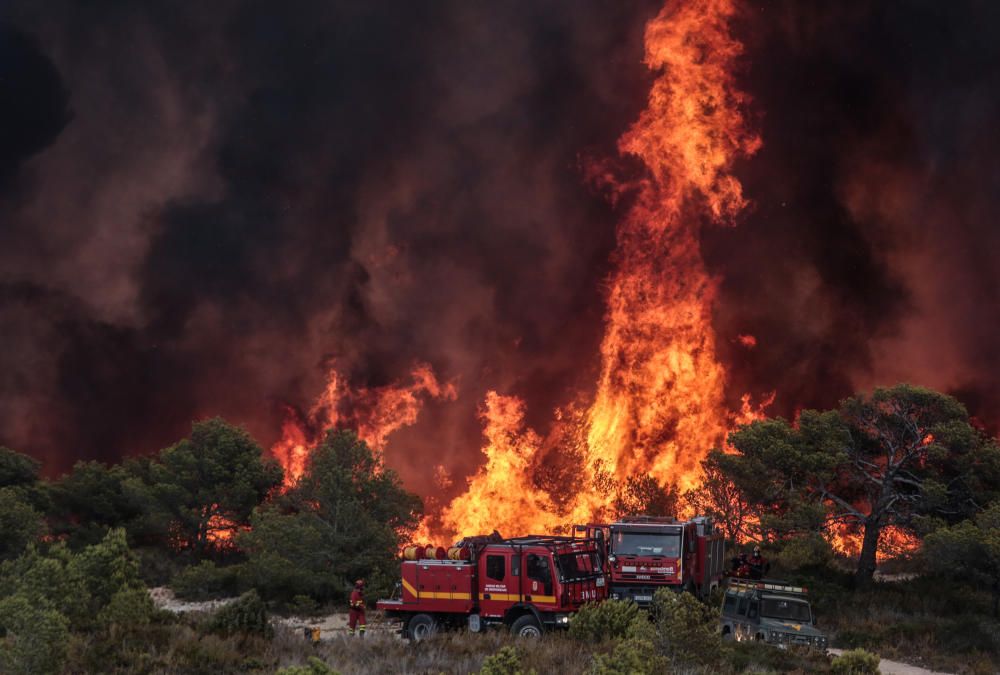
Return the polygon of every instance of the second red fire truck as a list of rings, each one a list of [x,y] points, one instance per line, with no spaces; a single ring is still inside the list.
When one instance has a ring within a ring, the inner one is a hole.
[[[688,591],[706,598],[721,581],[726,563],[723,536],[709,517],[698,517],[685,521],[678,521],[673,518],[642,516],[622,517],[612,524],[592,524],[576,527],[577,531],[583,533],[589,538],[604,539],[607,571],[610,579],[610,597],[616,599],[630,599],[643,608],[649,605],[656,590],[662,587]]]
[[[567,627],[572,613],[588,602],[599,602],[608,596],[600,542],[594,539],[548,536],[530,536],[507,539],[494,535],[467,538],[449,552],[449,559],[427,558],[402,561],[402,579],[398,587],[398,597],[376,603],[389,617],[401,621],[404,636],[417,641],[443,628],[465,626],[477,633],[490,625],[504,625],[518,636],[539,636],[545,629]]]

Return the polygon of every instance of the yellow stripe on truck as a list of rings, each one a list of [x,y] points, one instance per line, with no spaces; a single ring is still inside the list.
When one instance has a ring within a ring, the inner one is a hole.
[[[415,598],[420,599],[467,600],[472,598],[471,593],[455,592],[417,591],[409,582],[403,579],[402,584],[405,591]],[[502,601],[517,602],[521,600],[522,596],[515,594],[503,594],[491,593],[489,599],[495,601]],[[545,596],[533,595],[530,602],[541,603],[548,603],[553,604],[557,601],[555,596]]]

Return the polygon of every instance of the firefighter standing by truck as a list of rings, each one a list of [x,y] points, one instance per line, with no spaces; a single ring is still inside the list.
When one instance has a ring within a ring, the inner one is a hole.
[[[359,579],[355,583],[354,589],[351,594],[350,598],[349,629],[350,635],[354,636],[356,628],[362,638],[365,636],[366,626],[365,610],[364,589],[365,583],[363,579]]]

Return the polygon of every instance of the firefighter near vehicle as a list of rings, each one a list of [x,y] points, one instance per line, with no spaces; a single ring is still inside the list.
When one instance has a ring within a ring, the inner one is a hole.
[[[505,539],[495,534],[483,536],[468,537],[449,550],[447,557],[438,557],[438,549],[423,546],[403,556],[401,578],[393,598],[379,601],[376,606],[388,617],[400,622],[403,635],[413,640],[421,640],[442,629],[464,627],[475,633],[492,626],[504,626],[517,636],[537,637],[547,630],[568,627],[571,614],[587,603],[599,602],[607,597],[607,586],[601,551],[602,542],[585,538],[550,536],[529,536]]]
[[[688,591],[705,599],[722,582],[726,563],[724,537],[709,517],[696,517],[683,522],[668,517],[630,516],[609,524],[590,524],[576,526],[576,532],[603,542],[606,570],[609,577],[609,598],[631,600],[641,607],[648,607],[656,591],[663,587],[678,591]]]

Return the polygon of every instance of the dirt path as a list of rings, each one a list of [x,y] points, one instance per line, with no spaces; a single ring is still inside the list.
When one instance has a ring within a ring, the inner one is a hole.
[[[882,675],[951,675],[951,674],[934,671],[923,668],[885,659],[880,660],[879,668]],[[832,648],[828,650],[832,655],[839,656],[845,650]]]
[[[320,640],[327,640],[348,634],[348,614],[344,612],[336,612],[327,615],[311,616],[278,616],[272,615],[271,620],[275,627],[280,626],[301,634],[306,629],[320,629]],[[193,612],[211,612],[233,601],[236,597],[217,600],[196,602],[177,599],[169,588],[159,587],[149,590],[156,607],[178,614]],[[367,614],[368,624],[365,630],[370,633],[386,633],[395,631],[395,626],[386,623],[378,613],[370,610]]]

